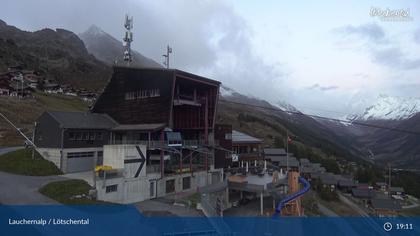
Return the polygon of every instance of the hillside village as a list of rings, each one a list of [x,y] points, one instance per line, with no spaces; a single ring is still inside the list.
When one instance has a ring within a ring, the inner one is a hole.
[[[39,71],[31,70],[27,70],[22,66],[15,66],[13,67],[9,67],[6,72],[0,72],[0,96],[8,96],[24,98],[31,97],[33,92],[37,91],[41,91],[45,93],[54,94],[63,94],[69,96],[76,96],[87,102],[92,102],[96,98],[97,94],[82,88],[74,88],[67,84],[61,84],[56,80],[52,78],[49,78]]]

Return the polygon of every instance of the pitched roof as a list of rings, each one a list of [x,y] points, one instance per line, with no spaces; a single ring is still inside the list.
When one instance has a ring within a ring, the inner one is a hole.
[[[235,130],[232,130],[232,142],[235,143],[262,143],[262,140],[259,139],[246,134]]]
[[[321,182],[324,184],[332,185],[336,185],[337,184],[337,180],[333,174],[329,173],[324,173],[320,175]]]
[[[286,154],[286,153],[285,149],[281,148],[264,148],[264,150],[263,150],[265,155],[278,155],[285,156]]]
[[[373,198],[375,196],[375,192],[371,189],[363,189],[353,188],[352,190],[352,194],[354,197],[363,198]]]
[[[196,80],[196,81],[205,83],[215,85],[217,86],[221,84],[221,82],[201,76],[184,71],[176,69],[159,68],[151,67],[139,67],[131,66],[119,65],[117,66],[113,66],[114,72],[117,71],[121,71],[129,73],[133,71],[160,71],[166,73],[171,73],[177,76],[179,76],[188,79]]]
[[[298,167],[299,165],[299,163],[297,159],[293,157],[289,157],[287,161],[287,158],[285,157],[281,157],[281,159],[275,160],[272,159],[272,161],[277,162],[279,162],[278,166],[283,167],[288,165],[290,167]]]
[[[404,189],[401,187],[391,187],[390,186],[389,191],[394,192],[404,192]]]
[[[309,159],[305,158],[301,158],[303,159],[300,159],[300,163],[303,164],[309,164],[310,163]]]
[[[377,209],[390,210],[394,211],[398,211],[402,209],[401,205],[397,201],[390,199],[379,199],[375,198],[371,200],[372,206],[373,208]]]
[[[85,129],[109,129],[114,127],[118,125],[112,118],[105,114],[94,113],[84,112],[75,112],[53,111],[46,111],[52,117],[59,123],[62,128]]]
[[[338,181],[338,185],[342,187],[355,187],[358,185],[351,179],[341,179]]]

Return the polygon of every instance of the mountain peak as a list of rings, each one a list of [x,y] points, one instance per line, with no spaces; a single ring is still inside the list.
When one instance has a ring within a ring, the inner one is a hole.
[[[376,100],[371,106],[367,107],[363,113],[359,115],[354,115],[348,116],[348,119],[353,120],[357,119],[360,120],[401,120],[410,118],[420,111],[420,98],[410,97],[400,97],[392,96],[385,94],[379,94]]]
[[[79,35],[79,36],[83,41],[86,46],[87,50],[97,58],[102,61],[108,64],[108,65],[112,65],[116,61],[123,61],[122,55],[123,57],[124,47],[123,42],[115,38],[111,35],[104,31],[99,27],[95,25],[91,25],[87,30]],[[160,64],[132,49],[133,60],[132,65],[143,67],[147,67],[162,68]]]
[[[105,32],[101,29],[101,28],[94,24],[93,24],[82,34],[98,35],[103,35],[107,33]]]

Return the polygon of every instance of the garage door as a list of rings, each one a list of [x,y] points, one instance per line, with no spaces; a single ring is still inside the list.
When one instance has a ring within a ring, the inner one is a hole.
[[[81,172],[86,171],[93,170],[93,164],[95,153],[96,152],[70,152],[72,153],[67,153],[67,173],[76,172]]]

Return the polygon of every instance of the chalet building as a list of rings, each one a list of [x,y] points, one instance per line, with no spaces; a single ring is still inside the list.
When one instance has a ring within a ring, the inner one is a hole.
[[[389,189],[390,194],[392,195],[396,195],[401,196],[405,194],[404,188],[400,187],[392,187],[392,185]]]
[[[351,193],[352,196],[365,204],[370,203],[373,198],[375,198],[376,194],[374,190],[373,189],[365,188],[352,188]]]
[[[263,151],[264,159],[268,161],[271,161],[276,160],[280,158],[286,157],[287,155],[285,149],[281,148],[264,148]]]
[[[0,77],[0,96],[9,96],[11,91],[11,87],[9,86],[9,82],[6,80],[2,80]]]
[[[225,168],[231,166],[233,166],[232,153],[232,125],[228,124],[215,124],[214,138],[217,143],[219,148],[218,147],[215,151],[215,168]]]
[[[336,176],[334,174],[330,173],[326,172],[328,173],[322,173],[320,176],[320,180],[324,187],[329,187],[331,191],[335,191],[338,182]]]
[[[19,96],[23,97],[31,95],[33,91],[33,89],[23,80],[21,81],[13,80],[11,81],[10,81],[9,85],[11,89],[9,93],[10,96]]]
[[[65,173],[93,170],[95,165],[102,165],[103,149],[103,145],[108,144],[110,135],[110,130],[118,124],[106,114],[99,114],[80,112],[67,112],[49,111],[42,114],[36,121],[35,137],[34,142],[38,149],[38,152],[45,158],[51,161]]]
[[[260,145],[262,144],[262,140],[251,136],[241,132],[234,130],[232,132],[232,150],[233,154],[239,163],[240,162],[242,161],[247,162],[251,162],[258,161],[262,159],[260,153]]]
[[[305,158],[301,158],[299,161],[301,166],[303,167],[306,166],[310,166],[311,165],[311,161],[310,163],[309,159]]]
[[[299,171],[300,167],[299,161],[295,157],[291,156],[293,157],[288,157],[280,158],[277,160],[273,160],[272,158],[272,163],[277,166],[281,168],[281,169],[285,169],[289,168],[289,170],[298,171]]]
[[[307,159],[300,159],[300,172],[303,177],[310,181],[314,179],[318,179],[326,171],[325,168],[320,165],[320,163],[312,163]]]
[[[38,83],[42,78],[39,74],[31,70],[29,71],[22,71],[24,81],[28,84],[28,86],[34,89],[36,89],[38,87]]]
[[[264,148],[263,151],[263,155],[265,160],[269,161],[274,165],[284,169],[288,168],[297,171],[299,171],[300,167],[300,162],[296,159],[298,158],[294,157],[293,153],[288,153],[282,148]]]
[[[352,189],[357,187],[357,185],[354,180],[350,178],[346,178],[342,177],[343,178],[338,179],[338,183],[337,185],[338,189],[339,189],[344,192],[351,193]]]
[[[398,214],[402,209],[402,208],[399,202],[392,199],[381,199],[375,198],[371,200],[371,207],[373,208],[375,216],[380,217],[393,217],[398,216]]]

